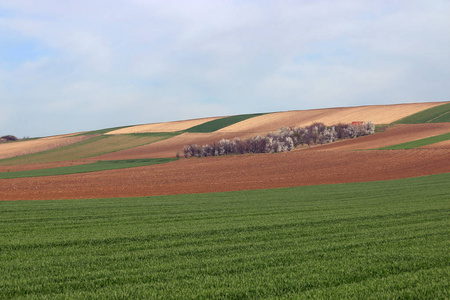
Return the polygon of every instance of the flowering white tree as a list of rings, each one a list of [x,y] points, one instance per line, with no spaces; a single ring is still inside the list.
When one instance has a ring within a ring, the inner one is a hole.
[[[264,137],[258,135],[252,138],[242,140],[236,137],[231,141],[227,139],[222,139],[217,143],[206,145],[200,147],[195,144],[188,145],[183,148],[183,153],[184,157],[218,156],[234,154],[255,153],[273,153],[293,150],[297,145],[325,144],[334,142],[340,139],[354,138],[365,135],[373,134],[375,131],[375,124],[370,121],[366,123],[356,124],[339,124],[327,127],[322,123],[315,123],[309,126],[300,128],[298,127],[283,127],[278,131],[270,133]]]

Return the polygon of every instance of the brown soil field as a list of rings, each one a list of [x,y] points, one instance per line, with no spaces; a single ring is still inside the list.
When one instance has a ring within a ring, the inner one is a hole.
[[[265,133],[277,130],[284,126],[298,126],[300,127],[309,125],[315,122],[321,122],[327,125],[333,125],[339,123],[350,123],[354,121],[371,121],[377,124],[389,124],[410,115],[429,108],[446,103],[447,102],[434,102],[432,103],[413,103],[407,104],[385,105],[364,106],[356,107],[334,108],[309,110],[291,111],[268,114],[256,117],[240,122],[219,130],[219,132],[244,132]]]
[[[386,180],[450,172],[450,149],[415,149],[414,150],[368,151],[296,151],[276,154],[262,154],[218,157],[182,159],[171,163],[136,168],[70,175],[0,180],[1,200],[26,200],[125,197],[196,193],[289,187],[298,186]]]
[[[30,140],[20,141],[8,143],[0,143],[0,159],[2,159],[30,154],[45,151],[72,144],[92,137],[93,136],[85,135],[74,136],[76,133],[72,134],[62,135],[42,138]]]
[[[356,139],[342,141],[313,148],[307,150],[322,151],[349,150],[376,149],[380,148],[417,140],[450,132],[450,123],[432,123],[428,124],[399,124],[389,128],[383,132],[368,136],[361,137]]]
[[[448,141],[445,141],[429,145],[421,147],[421,148],[430,149],[450,149],[450,140],[446,140]]]
[[[147,124],[139,125],[125,128],[116,130],[106,133],[107,134],[123,134],[138,133],[161,132],[173,132],[185,130],[192,127],[217,119],[222,118],[223,117],[213,117],[209,118],[205,118],[188,120],[181,121],[167,122]]]

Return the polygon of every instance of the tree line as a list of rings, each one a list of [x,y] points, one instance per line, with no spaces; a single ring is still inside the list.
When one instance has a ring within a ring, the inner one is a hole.
[[[354,124],[339,124],[331,126],[327,126],[322,123],[314,123],[305,127],[284,127],[263,137],[259,135],[246,139],[240,139],[237,137],[232,140],[223,139],[216,143],[200,146],[196,144],[187,145],[183,147],[182,153],[185,158],[190,157],[201,157],[231,155],[251,153],[273,153],[289,151],[300,145],[308,145],[308,146],[331,143],[343,139],[349,139],[371,134],[375,132],[375,126],[373,122],[357,122]]]

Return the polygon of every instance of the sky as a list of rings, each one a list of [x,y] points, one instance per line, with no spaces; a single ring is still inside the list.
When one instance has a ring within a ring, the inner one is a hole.
[[[155,0],[38,0],[0,0],[0,136],[10,134],[20,138],[46,136],[120,126],[239,114],[336,107],[440,101],[450,101],[450,0],[417,1],[413,0],[298,0],[294,1],[256,0],[193,0],[187,1]]]

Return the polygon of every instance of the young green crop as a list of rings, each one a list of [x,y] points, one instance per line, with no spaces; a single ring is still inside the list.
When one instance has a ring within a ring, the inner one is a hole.
[[[95,172],[99,171],[119,169],[129,168],[152,165],[170,162],[176,160],[176,158],[151,158],[149,159],[137,159],[123,160],[99,161],[94,163],[71,166],[61,167],[43,169],[9,172],[0,172],[0,179],[35,177],[46,176],[65,175],[81,173]]]
[[[429,123],[450,122],[450,102],[445,104],[441,105],[430,108],[409,116],[395,122],[393,123],[400,124],[410,124]]]
[[[357,299],[449,299],[450,254],[448,247],[450,236],[449,174],[380,182],[314,186],[267,190],[188,195],[111,199],[0,202],[0,298],[65,299],[119,298],[136,299],[209,299],[213,298],[234,299],[274,298],[281,299],[303,298],[332,299],[352,298]]]

